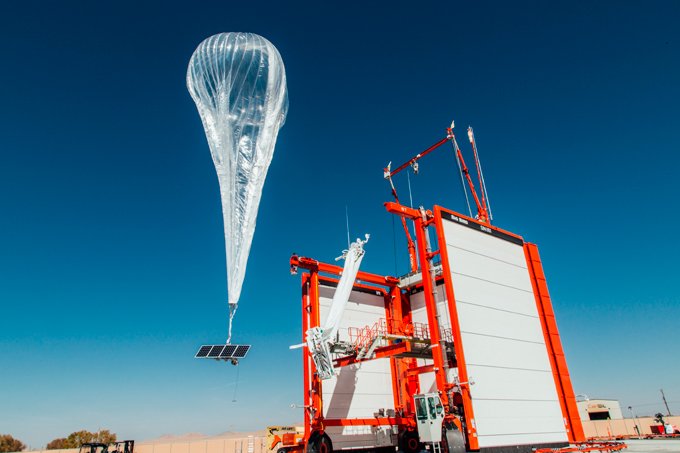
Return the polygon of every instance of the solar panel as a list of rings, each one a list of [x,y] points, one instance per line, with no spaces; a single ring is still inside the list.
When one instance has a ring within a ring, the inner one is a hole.
[[[194,358],[206,358],[220,360],[241,359],[245,357],[251,346],[249,345],[236,345],[228,344],[226,345],[202,345],[196,354]],[[237,362],[231,360],[235,363]]]
[[[213,345],[203,345],[196,354],[195,357],[198,358],[202,358],[206,357],[211,349],[212,349]]]
[[[237,348],[237,346],[233,345],[228,345],[226,346],[225,346],[221,354],[220,353],[220,358],[231,358]]]
[[[224,345],[214,345],[209,354],[208,353],[208,357],[212,358],[216,358],[220,356],[220,354],[225,347]]]
[[[244,358],[248,352],[250,348],[250,345],[240,345],[238,346],[237,346],[235,351],[233,354],[233,358]]]

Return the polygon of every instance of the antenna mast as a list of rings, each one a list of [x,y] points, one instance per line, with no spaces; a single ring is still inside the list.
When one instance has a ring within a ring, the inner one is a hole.
[[[450,139],[454,141],[454,151],[459,161],[461,171],[467,182],[473,197],[477,210],[477,214],[476,219],[483,223],[490,224],[490,220],[487,207],[486,197],[482,196],[481,202],[478,195],[461,151],[457,144],[453,130],[453,121],[451,127],[447,129],[447,133]],[[483,189],[483,184],[480,177],[480,185]],[[478,163],[478,159],[474,160]]]
[[[668,417],[669,416],[671,416],[671,412],[668,405],[663,389],[660,389],[660,391],[662,395],[663,402],[666,408]]]
[[[487,191],[481,164],[479,157],[475,138],[473,130],[470,125],[468,128],[468,137],[472,147],[478,174],[478,180],[480,184],[480,188],[482,197],[482,202],[488,211],[489,216],[489,220],[493,220],[493,215],[492,215],[489,197]]]

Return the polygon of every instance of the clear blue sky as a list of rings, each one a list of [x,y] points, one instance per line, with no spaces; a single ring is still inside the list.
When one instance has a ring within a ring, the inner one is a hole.
[[[386,2],[375,6],[285,2],[143,2],[2,2],[0,12],[0,428],[35,447],[79,429],[109,428],[125,438],[146,439],[166,433],[239,431],[302,419],[302,414],[288,405],[301,402],[301,356],[287,347],[300,341],[299,279],[287,273],[291,251],[329,261],[346,245],[345,206],[349,209],[352,234],[372,233],[363,269],[394,274],[392,218],[381,207],[390,195],[381,170],[388,161],[402,161],[440,139],[453,117],[463,145],[467,124],[475,128],[497,225],[540,245],[576,393],[618,399],[645,414],[661,410],[659,388],[665,389],[673,410],[680,413],[680,326],[678,210],[680,151],[680,4],[676,2],[572,2],[558,4],[498,2]],[[217,181],[198,114],[185,86],[186,65],[198,42],[221,31],[251,31],[265,36],[278,47],[287,67],[290,107],[266,184],[234,334],[235,341],[254,344],[248,359],[242,363],[236,403],[232,403],[236,367],[192,359],[198,344],[225,340],[226,292],[223,233]],[[422,162],[420,175],[412,179],[415,203],[464,209],[452,155],[447,149]],[[397,271],[407,270],[400,234]]]

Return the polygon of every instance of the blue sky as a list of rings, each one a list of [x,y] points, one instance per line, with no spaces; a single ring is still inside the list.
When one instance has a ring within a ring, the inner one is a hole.
[[[353,235],[372,233],[363,269],[379,273],[395,273],[392,220],[381,205],[390,198],[381,170],[388,161],[400,162],[440,139],[453,118],[462,144],[467,124],[475,128],[497,226],[516,232],[540,247],[576,393],[619,399],[640,414],[662,410],[658,388],[664,388],[673,410],[680,413],[678,256],[678,192],[680,94],[679,3],[659,2],[565,2],[556,4],[495,2],[385,3],[328,6],[318,2],[204,2],[201,6],[169,2],[29,2],[0,4],[0,158],[0,428],[35,447],[79,429],[109,428],[124,438],[147,439],[166,433],[239,431],[300,420],[303,414],[288,405],[301,402],[300,352],[288,352],[288,345],[300,342],[299,280],[287,272],[291,251],[329,261],[346,245],[345,205]],[[223,233],[217,181],[198,114],[185,86],[186,66],[194,49],[203,38],[222,31],[251,31],[265,36],[277,46],[287,67],[290,107],[264,190],[233,340],[254,345],[241,367],[235,403],[236,368],[191,359],[199,343],[224,341],[226,326],[226,288]],[[448,150],[429,156],[412,182],[414,203],[465,209],[452,155]],[[397,235],[397,272],[408,270],[401,235]]]

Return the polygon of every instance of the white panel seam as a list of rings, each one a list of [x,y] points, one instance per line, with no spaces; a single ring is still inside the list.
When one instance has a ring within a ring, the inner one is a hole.
[[[559,402],[559,400],[557,399],[533,399],[499,398],[485,398],[475,397],[474,399],[477,401],[506,401],[529,402]]]
[[[466,362],[468,366],[476,366],[490,368],[495,368],[526,371],[541,372],[552,373],[552,370],[545,369],[527,368],[512,367],[496,365],[492,365]]]
[[[466,274],[459,272],[452,271],[451,273],[454,275],[458,275],[471,278],[477,280],[482,281],[496,285],[501,286],[519,291],[530,294],[534,295],[533,290],[529,290],[516,287],[509,285],[504,284],[485,279],[472,275]]]
[[[446,242],[447,246],[461,250],[480,256],[499,262],[523,269],[528,270],[528,268],[525,264],[525,266],[518,265],[514,263],[500,259],[496,258],[492,256],[481,253],[452,244]]]
[[[488,337],[514,341],[546,346],[544,341],[535,341],[525,340],[508,337],[499,336],[487,334],[462,330],[459,332],[472,335]]]
[[[456,303],[465,304],[483,308],[485,308],[502,312],[528,317],[535,319],[539,319],[539,317],[537,316],[527,314],[498,308],[486,305],[471,302],[460,299],[456,299]]]

